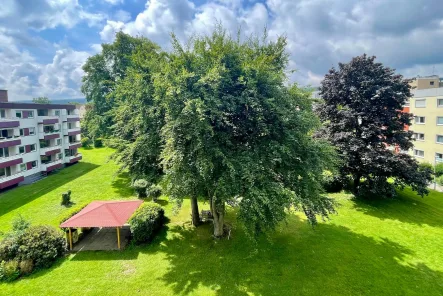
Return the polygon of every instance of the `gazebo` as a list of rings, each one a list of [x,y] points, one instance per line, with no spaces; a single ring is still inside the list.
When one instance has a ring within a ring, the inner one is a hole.
[[[60,225],[61,228],[68,228],[69,234],[69,246],[71,251],[73,247],[72,236],[72,228],[116,228],[117,236],[117,245],[120,250],[120,228],[124,226],[132,215],[139,207],[144,202],[140,200],[133,200],[131,201],[94,201],[89,204],[78,213],[67,220]]]

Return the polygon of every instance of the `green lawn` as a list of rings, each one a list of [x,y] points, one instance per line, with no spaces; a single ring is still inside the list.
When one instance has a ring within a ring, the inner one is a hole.
[[[138,247],[131,247],[121,252],[84,252],[62,258],[53,268],[33,274],[14,283],[0,284],[0,295],[226,295],[443,295],[443,194],[434,192],[422,199],[407,190],[396,199],[372,202],[356,201],[346,194],[333,195],[341,205],[336,216],[312,229],[301,215],[293,215],[286,224],[268,239],[262,239],[255,245],[246,238],[230,212],[227,219],[235,226],[231,240],[213,241],[210,236],[210,225],[205,225],[195,229],[189,225],[189,203],[185,201],[183,208],[177,215],[172,215],[171,206],[165,199],[159,201],[165,206],[170,222],[152,244]],[[112,151],[104,148],[82,151],[85,158],[82,162],[32,185],[20,187],[0,195],[0,230],[7,230],[11,219],[19,213],[32,220],[34,224],[46,223],[56,225],[66,209],[60,205],[61,192],[71,189],[73,199],[77,204],[96,199],[135,198],[127,185],[127,177],[114,175],[118,166],[106,160]]]

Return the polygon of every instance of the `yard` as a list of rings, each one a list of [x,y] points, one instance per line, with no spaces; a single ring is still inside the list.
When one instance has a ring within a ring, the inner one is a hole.
[[[372,202],[355,201],[350,194],[334,194],[340,205],[337,215],[313,228],[308,225],[302,215],[292,215],[286,224],[270,237],[259,240],[256,245],[246,238],[230,211],[228,218],[234,229],[230,240],[215,241],[211,239],[210,224],[195,228],[189,225],[190,216],[189,203],[185,202],[177,216],[172,214],[172,206],[165,198],[159,201],[165,208],[170,221],[153,243],[138,247],[130,247],[123,251],[101,252],[84,252],[69,255],[59,261],[51,268],[9,284],[0,284],[0,295],[188,295],[422,295],[441,295],[443,290],[443,194],[434,192],[422,199],[406,189],[397,199]],[[132,190],[128,188],[128,179],[124,174],[116,175],[117,165],[107,160],[112,150],[104,148],[83,151],[83,162],[65,169],[35,184],[16,188],[0,195],[0,231],[9,230],[11,219],[20,213],[34,224],[50,224],[56,226],[67,209],[60,205],[61,193],[70,188],[73,200],[77,205],[94,200],[121,199],[134,199]]]

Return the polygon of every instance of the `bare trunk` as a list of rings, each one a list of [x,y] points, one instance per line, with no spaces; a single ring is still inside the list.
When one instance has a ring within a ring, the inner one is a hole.
[[[199,213],[198,202],[197,197],[191,197],[191,201],[192,217],[192,223],[194,226],[198,226],[200,223],[200,218]]]
[[[354,193],[357,193],[359,185],[360,185],[360,180],[361,176],[359,175],[358,175],[354,177],[353,184],[353,189]]]
[[[223,236],[224,232],[224,223],[225,207],[225,203],[223,202],[217,202],[213,199],[211,199],[211,209],[213,217],[214,231],[214,237],[219,238]]]

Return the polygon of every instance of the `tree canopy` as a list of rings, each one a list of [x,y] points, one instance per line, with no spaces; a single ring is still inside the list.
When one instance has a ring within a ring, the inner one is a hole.
[[[37,98],[33,98],[32,101],[33,103],[44,104],[50,104],[51,102],[48,97],[35,97]]]
[[[320,134],[327,139],[336,147],[343,162],[340,168],[341,175],[344,179],[348,176],[352,176],[355,192],[362,194],[368,189],[374,197],[376,194],[391,195],[395,192],[387,179],[393,177],[393,186],[402,187],[409,185],[421,195],[427,194],[427,184],[430,180],[430,172],[419,170],[418,162],[407,153],[395,153],[393,148],[397,147],[404,151],[408,150],[413,147],[412,138],[412,132],[405,130],[405,126],[410,125],[412,115],[402,111],[405,103],[411,96],[410,87],[407,81],[400,75],[395,74],[394,70],[375,62],[375,58],[363,55],[353,58],[348,64],[340,63],[338,69],[332,68],[321,83],[320,92],[323,102],[317,109],[320,116],[325,125]],[[362,177],[366,182],[361,184]]]

